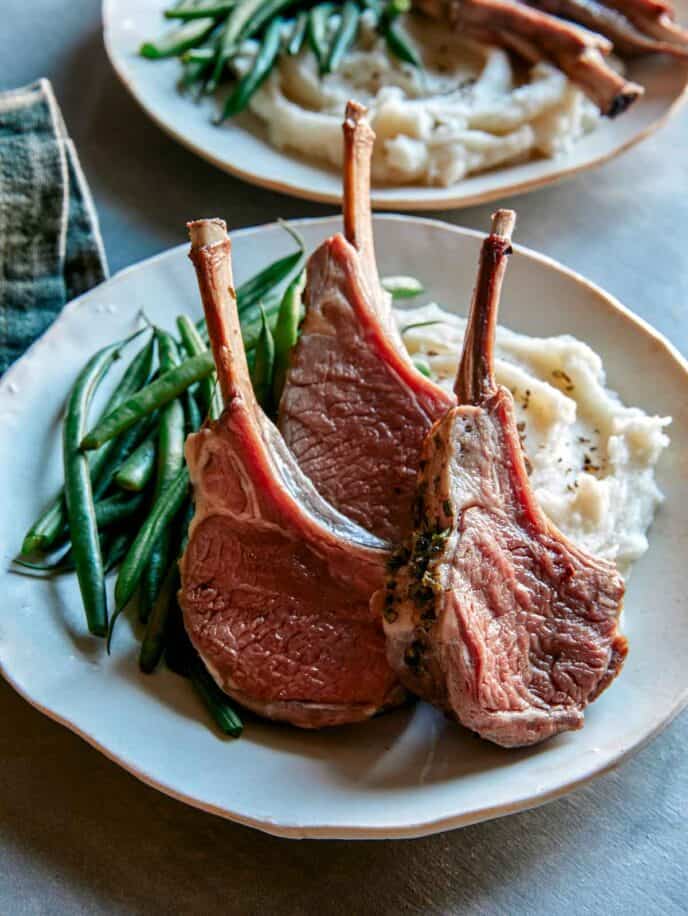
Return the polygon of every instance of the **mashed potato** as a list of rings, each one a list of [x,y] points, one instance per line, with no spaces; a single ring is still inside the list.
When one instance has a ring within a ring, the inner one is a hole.
[[[606,388],[604,369],[600,357],[586,344],[570,336],[533,338],[499,327],[496,342],[496,378],[513,392],[523,445],[530,465],[530,480],[539,503],[550,518],[573,541],[594,554],[615,561],[621,573],[627,577],[632,564],[648,549],[647,532],[662,497],[654,478],[654,466],[670,441],[664,431],[671,419],[646,415],[641,409],[624,405],[615,393]],[[441,385],[452,388],[466,321],[432,305],[396,312],[406,346],[416,362],[424,363]],[[423,327],[408,327],[427,322]]]
[[[337,72],[321,77],[313,51],[307,45],[296,58],[283,55],[268,80],[251,101],[251,109],[265,122],[271,144],[340,166],[342,159],[341,122],[347,100],[353,98],[366,105],[377,139],[373,163],[373,178],[376,183],[407,183],[452,186],[468,174],[535,156],[555,156],[568,151],[576,140],[594,127],[600,115],[596,107],[558,70],[545,62],[518,73],[504,51],[467,42],[440,24],[414,16],[406,17],[405,27],[425,64],[421,71],[391,56],[365,13],[358,41]],[[249,67],[256,49],[249,44],[239,70]]]

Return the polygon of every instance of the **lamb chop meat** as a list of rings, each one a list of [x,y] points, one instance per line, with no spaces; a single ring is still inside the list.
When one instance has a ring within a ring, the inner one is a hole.
[[[394,321],[390,298],[380,285],[375,260],[369,193],[371,157],[374,135],[364,118],[365,109],[350,101],[344,124],[344,221],[346,238],[338,234],[325,241],[309,259],[305,294],[306,314],[300,338],[292,354],[279,409],[279,427],[301,468],[327,500],[354,521],[383,538],[398,539],[408,527],[419,454],[425,433],[453,402],[453,398],[415,369],[404,347]]]
[[[592,557],[568,541],[545,516],[535,500],[526,471],[510,392],[494,383],[493,352],[499,295],[514,221],[513,211],[499,211],[494,217],[492,233],[485,241],[455,388],[460,406],[451,408],[426,436],[420,468],[413,536],[392,556],[389,582],[374,600],[384,615],[390,662],[409,689],[452,714],[465,726],[493,742],[508,747],[534,744],[562,731],[583,727],[583,709],[602,692],[619,672],[628,648],[617,627],[625,585],[613,565]]]
[[[241,704],[269,718],[283,720],[307,729],[362,720],[402,700],[405,694],[387,662],[381,619],[370,610],[370,596],[383,580],[388,545],[329,506],[300,471],[280,435],[258,406],[251,386],[236,307],[226,226],[219,219],[190,222],[191,257],[196,269],[225,408],[221,418],[187,439],[186,456],[194,489],[195,513],[182,562],[180,600],[187,634],[220,687]]]
[[[615,51],[625,57],[631,57],[651,53],[664,53],[679,57],[688,57],[688,41],[681,46],[674,33],[670,39],[665,34],[663,38],[653,37],[652,29],[640,30],[625,13],[626,5],[620,2],[617,8],[613,8],[613,4],[607,0],[607,5],[597,0],[526,0],[530,5],[551,15],[574,21],[588,29],[604,36],[612,42]]]
[[[534,9],[519,0],[414,0],[414,6],[431,17],[444,20],[467,36],[481,38],[486,35],[495,43],[517,52],[522,48],[527,51],[524,56],[531,62],[535,59],[549,60],[563,72],[591,98],[604,114],[613,117],[621,113],[644,92],[642,87],[626,79],[605,63],[604,57],[612,51],[612,43],[602,35],[589,31],[539,9]]]

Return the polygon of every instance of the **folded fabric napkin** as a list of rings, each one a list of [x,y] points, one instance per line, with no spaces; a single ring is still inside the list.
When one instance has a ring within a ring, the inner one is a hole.
[[[0,375],[44,331],[68,301],[106,278],[108,269],[94,205],[73,144],[69,137],[50,83],[43,79],[24,88],[0,93]]]

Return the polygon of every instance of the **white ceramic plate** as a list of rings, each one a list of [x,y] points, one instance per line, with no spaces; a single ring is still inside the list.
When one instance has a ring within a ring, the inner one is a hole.
[[[129,269],[72,303],[45,335],[0,381],[0,595],[0,670],[28,701],[77,733],[145,782],[196,806],[279,835],[294,837],[403,837],[431,833],[526,808],[556,797],[616,764],[664,726],[687,701],[688,605],[685,584],[688,427],[688,366],[666,341],[600,290],[555,263],[520,248],[509,265],[502,311],[502,321],[518,331],[543,335],[570,332],[592,343],[605,359],[611,385],[626,399],[652,412],[673,415],[672,442],[659,467],[659,481],[668,498],[652,530],[650,551],[634,570],[627,598],[624,625],[630,640],[630,657],[619,680],[587,711],[584,731],[559,737],[533,750],[506,751],[479,741],[423,703],[358,726],[312,734],[251,719],[240,741],[224,740],[211,726],[188,684],[165,669],[146,677],[137,668],[137,642],[129,622],[122,620],[109,658],[100,641],[88,637],[73,576],[46,583],[6,571],[26,528],[55,491],[61,478],[58,422],[67,391],[81,365],[94,350],[129,333],[142,306],[153,320],[171,328],[178,312],[200,313],[193,272],[182,246]],[[427,282],[429,296],[463,313],[472,293],[481,235],[427,220],[387,216],[376,219],[376,241],[381,269],[386,273],[411,272]],[[237,232],[233,237],[235,267],[238,283],[291,248],[283,229],[271,225]],[[297,223],[311,249],[339,227],[334,218]]]
[[[255,116],[248,114],[219,128],[211,124],[215,111],[211,100],[196,105],[177,91],[178,61],[147,61],[136,53],[141,43],[162,34],[166,26],[160,11],[169,5],[169,0],[103,0],[104,44],[119,78],[154,121],[185,146],[218,167],[245,180],[299,197],[330,203],[340,202],[341,176],[336,170],[275,149],[267,142],[265,130]],[[378,209],[434,210],[478,204],[541,187],[604,162],[632,146],[658,128],[674,112],[685,97],[688,65],[657,56],[631,63],[628,75],[646,88],[646,95],[615,121],[605,120],[595,131],[577,144],[571,154],[557,159],[537,160],[473,176],[451,187],[390,186],[373,190],[373,205]],[[688,22],[688,0],[677,0],[678,19]]]

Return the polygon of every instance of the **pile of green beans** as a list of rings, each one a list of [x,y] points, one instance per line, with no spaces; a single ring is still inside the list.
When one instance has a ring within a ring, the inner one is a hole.
[[[399,21],[400,14],[410,11],[411,0],[346,0],[342,3],[313,0],[181,0],[163,12],[166,19],[179,23],[156,41],[145,42],[140,49],[141,55],[150,59],[179,58],[183,67],[180,83],[185,90],[195,86],[200,93],[213,93],[224,80],[235,80],[217,124],[245,110],[254,94],[269,75],[281,54],[296,56],[307,45],[316,57],[321,74],[336,72],[358,37],[361,17],[364,13],[373,20],[376,29],[385,39],[389,52],[400,61],[421,68],[422,62]],[[246,39],[254,39],[258,46],[251,67],[237,79],[235,60],[244,50]]]
[[[203,321],[196,325],[186,314],[175,319],[179,338],[158,327],[143,329],[124,341],[108,345],[91,357],[78,375],[67,401],[63,424],[64,488],[26,533],[15,564],[19,573],[50,576],[76,571],[88,630],[95,636],[106,637],[109,651],[116,619],[136,599],[142,635],[139,665],[145,673],[153,672],[162,658],[174,660],[170,667],[188,676],[222,732],[237,737],[242,723],[223,692],[213,688],[179,622],[181,614],[177,605],[178,565],[193,512],[188,472],[183,455],[185,437],[221,414],[222,406]],[[302,239],[287,226],[299,249],[264,268],[237,289],[239,317],[258,401],[270,412],[277,403],[273,382],[278,340],[280,365],[285,365],[285,348],[294,346],[300,317],[305,251]],[[94,425],[89,428],[91,404],[99,385],[117,360],[145,333],[148,337],[133,357]],[[117,569],[114,591],[115,610],[109,617],[105,574]]]

